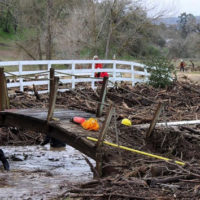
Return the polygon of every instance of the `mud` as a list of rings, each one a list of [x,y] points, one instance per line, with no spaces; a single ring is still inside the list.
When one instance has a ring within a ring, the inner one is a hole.
[[[2,168],[1,162],[0,165],[1,168],[0,173],[0,199],[53,199],[60,194],[63,190],[74,184],[91,180],[93,176],[88,165],[83,157],[80,152],[76,150],[69,146],[64,149],[52,149],[47,145],[43,147],[39,146],[11,146],[7,147],[3,146],[5,154],[9,161],[11,168],[10,172],[5,172]],[[93,164],[95,162],[90,159]]]

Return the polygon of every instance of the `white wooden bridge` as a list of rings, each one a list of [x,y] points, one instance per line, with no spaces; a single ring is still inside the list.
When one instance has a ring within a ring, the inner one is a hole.
[[[54,68],[56,72],[56,76],[60,76],[60,81],[64,84],[70,84],[71,89],[75,88],[77,83],[90,83],[92,88],[95,89],[95,82],[99,82],[99,78],[95,78],[94,76],[96,72],[107,72],[109,75],[109,80],[114,83],[123,81],[124,82],[130,82],[134,86],[138,82],[147,82],[149,74],[146,69],[145,65],[139,63],[127,61],[113,60],[42,60],[40,61],[12,61],[0,62],[0,67],[4,67],[4,70],[7,78],[14,79],[16,80],[7,84],[7,88],[19,88],[23,92],[25,87],[32,86],[33,84],[39,86],[48,86],[47,89],[37,92],[41,93],[45,93],[49,91],[49,74],[50,68]],[[103,69],[95,69],[95,63],[101,63],[104,65]],[[60,89],[60,91],[64,91],[67,89]]]

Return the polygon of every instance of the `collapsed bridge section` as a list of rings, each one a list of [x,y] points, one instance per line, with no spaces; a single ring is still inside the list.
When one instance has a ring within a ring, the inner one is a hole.
[[[46,118],[48,110],[24,109],[26,110],[7,110],[0,113],[0,126],[8,126],[35,131],[39,133],[45,133],[49,136],[62,141],[78,150],[91,158],[95,159],[96,152],[94,143],[87,140],[86,137],[90,136],[91,137],[95,137],[99,134],[97,132],[86,131],[78,125],[71,122],[69,120],[75,116],[79,116],[87,118],[93,117],[93,114],[87,113],[83,111],[75,110],[54,110],[54,117],[60,120],[56,121],[47,122]]]

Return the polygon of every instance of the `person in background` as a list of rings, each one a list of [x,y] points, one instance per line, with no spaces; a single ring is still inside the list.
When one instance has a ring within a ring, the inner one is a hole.
[[[95,77],[98,78],[109,77],[108,73],[106,72],[97,72],[96,74],[95,72]],[[103,67],[102,63],[96,63],[95,65],[95,69],[102,69]],[[93,60],[98,60],[99,59],[97,55],[96,54],[93,58]]]
[[[185,67],[186,65],[184,61],[182,59],[179,66],[180,68],[180,72],[183,71],[184,72],[185,71]]]

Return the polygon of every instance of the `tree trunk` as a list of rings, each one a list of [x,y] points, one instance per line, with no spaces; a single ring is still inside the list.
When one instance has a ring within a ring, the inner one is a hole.
[[[42,58],[42,54],[41,43],[39,35],[38,35],[37,39],[38,47],[38,52],[39,60],[40,60],[44,59]],[[39,65],[39,69],[42,70],[43,69],[43,65]]]
[[[47,60],[51,60],[52,58],[52,21],[51,16],[52,18],[51,14],[53,13],[51,13],[53,5],[53,1],[51,0],[47,0],[47,33],[46,48],[46,58]]]
[[[110,13],[109,26],[108,35],[106,43],[105,58],[106,60],[108,57],[110,48],[110,44],[112,36],[113,28],[113,10],[117,3],[117,0],[114,0],[114,1],[111,7],[110,8]]]
[[[106,60],[108,58],[109,52],[110,44],[112,33],[112,20],[110,20],[109,29],[108,36],[106,44],[105,58]]]
[[[95,4],[93,0],[91,1],[92,9],[92,19],[93,19],[92,23],[93,29],[92,27],[93,31],[92,30],[93,33],[94,46],[94,50],[95,54],[99,53],[97,51],[97,32],[96,17]]]

